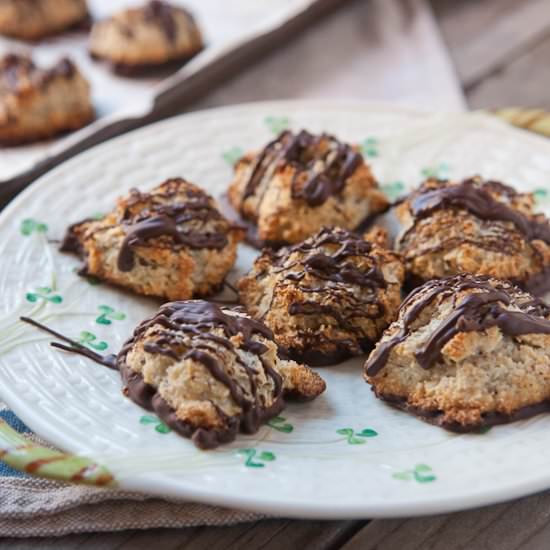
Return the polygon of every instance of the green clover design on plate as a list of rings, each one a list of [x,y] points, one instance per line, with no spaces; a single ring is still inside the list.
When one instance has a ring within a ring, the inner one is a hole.
[[[286,418],[280,416],[276,416],[267,422],[267,425],[276,430],[285,433],[291,433],[294,428],[292,424],[286,422]]]
[[[245,457],[245,461],[244,466],[251,468],[262,468],[266,466],[265,462],[270,462],[276,460],[276,456],[273,452],[267,451],[262,451],[260,452],[253,448],[245,448],[237,450],[239,454]]]
[[[378,434],[375,430],[368,428],[362,430],[357,432],[351,428],[343,428],[336,430],[337,434],[345,436],[348,444],[353,445],[357,445],[366,443],[366,438],[376,437]]]
[[[403,193],[405,189],[405,184],[401,181],[394,181],[387,183],[380,186],[382,191],[386,194],[388,198],[392,201],[396,200]]]
[[[444,162],[442,162],[435,165],[425,167],[421,169],[421,174],[424,178],[428,179],[433,178],[443,180],[448,178],[451,168],[449,164]]]
[[[145,425],[154,425],[155,431],[161,434],[168,434],[173,430],[158,418],[152,415],[144,415],[140,417],[140,424]]]
[[[433,472],[432,468],[425,464],[417,464],[414,469],[401,471],[393,473],[392,476],[395,480],[409,481],[413,480],[419,483],[429,483],[435,481],[437,478]]]
[[[374,158],[379,156],[378,141],[375,137],[369,137],[362,142],[360,146],[361,153],[366,157],[370,158]]]
[[[237,162],[244,154],[244,152],[242,148],[235,146],[227,150],[222,153],[222,157],[225,162],[231,166],[234,166]]]
[[[117,311],[113,308],[109,306],[103,305],[98,306],[100,314],[96,319],[96,324],[108,325],[112,324],[113,320],[119,321],[123,320],[127,317],[124,313]]]
[[[288,128],[290,124],[290,118],[283,116],[275,117],[277,116],[269,116],[264,119],[264,122],[272,134],[273,132],[274,136],[279,134]]]
[[[88,331],[82,331],[79,336],[77,340],[80,344],[87,346],[99,352],[105,351],[108,347],[107,343],[103,341],[99,341],[96,335]]]
[[[27,302],[35,303],[42,300],[55,304],[59,304],[63,302],[62,296],[53,293],[53,289],[50,287],[39,287],[33,292],[29,292],[25,295]]]
[[[47,224],[38,221],[31,218],[29,218],[22,221],[20,226],[20,230],[21,234],[25,236],[29,236],[35,233],[41,233],[43,234],[47,232],[48,228]]]
[[[548,190],[544,188],[540,188],[536,189],[532,192],[536,203],[539,204],[544,202],[548,200],[550,194]]]

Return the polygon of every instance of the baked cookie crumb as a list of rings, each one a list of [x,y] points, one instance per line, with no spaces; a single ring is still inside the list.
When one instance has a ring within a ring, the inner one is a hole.
[[[395,318],[400,302],[404,271],[400,258],[393,252],[340,228],[325,228],[302,243],[277,250],[265,249],[255,262],[252,271],[239,282],[240,301],[254,318],[263,322],[273,331],[276,341],[292,358],[314,365],[324,365],[337,363],[352,356],[368,352],[384,330]]]
[[[37,141],[52,137],[60,133],[78,129],[90,122],[95,115],[91,102],[89,85],[74,63],[66,58],[62,59],[50,69],[38,68],[28,56],[9,54],[0,59],[0,144],[8,146]]]
[[[318,374],[304,366],[281,358],[268,328],[239,311],[221,307],[204,301],[197,300],[168,303],[162,306],[156,315],[140,324],[116,359],[126,386],[126,395],[143,407],[155,411],[166,424],[182,435],[190,438],[199,448],[208,449],[234,440],[238,432],[255,433],[261,425],[280,413],[285,405],[285,398],[308,400],[315,398],[325,390],[325,383]]]
[[[23,40],[34,41],[79,26],[83,27],[89,23],[90,18],[86,0],[0,0],[0,34]]]
[[[364,375],[377,396],[432,423],[453,431],[463,432],[474,431],[488,425],[506,423],[550,409],[550,308],[542,301],[508,282],[486,276],[462,275],[429,281],[411,293],[401,305],[398,318],[386,331],[366,362]]]
[[[186,10],[163,1],[151,0],[142,7],[132,8],[119,12],[107,19],[96,23],[91,30],[89,49],[91,56],[96,59],[107,61],[115,72],[129,76],[138,75],[156,68],[163,67],[177,63],[181,64],[195,55],[203,48],[202,36],[193,16]]]
[[[534,213],[534,199],[531,193],[519,193],[511,187],[496,181],[486,181],[478,176],[460,182],[433,180],[428,180],[395,207],[395,213],[401,225],[401,231],[396,241],[395,250],[403,255],[409,279],[414,285],[433,278],[448,276],[463,272],[482,274],[510,280],[531,291],[540,294],[550,289],[550,223],[544,215]]]
[[[243,219],[251,223],[255,228],[257,244],[277,246],[297,243],[313,235],[324,226],[337,226],[351,230],[358,228],[368,217],[386,208],[388,201],[380,189],[369,167],[356,147],[346,144],[327,134],[313,135],[303,130],[297,133],[284,131],[261,151],[247,154],[236,163],[234,179],[229,188],[228,195],[230,203]]]
[[[139,294],[165,298],[171,300],[210,295],[218,291],[236,259],[237,244],[243,237],[243,230],[228,221],[221,215],[213,198],[195,185],[180,178],[174,178],[166,181],[148,193],[131,190],[128,196],[119,199],[116,208],[99,220],[89,219],[73,225],[68,230],[61,250],[78,254],[85,262],[80,274],[88,275],[128,288]]]

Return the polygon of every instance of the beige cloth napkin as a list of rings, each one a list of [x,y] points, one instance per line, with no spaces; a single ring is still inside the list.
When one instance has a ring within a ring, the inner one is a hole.
[[[460,110],[464,108],[464,100],[431,13],[423,0],[358,0],[349,4],[261,62],[226,84],[223,88],[206,97],[196,108],[254,100],[290,98],[350,98],[394,100],[430,109]],[[0,477],[0,536],[48,536],[79,532],[109,531],[133,528],[176,527],[203,525],[226,525],[260,519],[259,515],[189,503],[171,502],[129,493],[72,486],[32,478]]]
[[[112,531],[131,529],[166,528],[201,526],[223,526],[262,519],[262,515],[200,504],[164,500],[134,493],[63,484],[45,480],[29,478],[0,478],[0,536],[21,537],[32,537],[59,536],[74,533]]]

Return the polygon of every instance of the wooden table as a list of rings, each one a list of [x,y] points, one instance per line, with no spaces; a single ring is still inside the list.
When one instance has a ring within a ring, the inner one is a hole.
[[[166,530],[128,531],[117,533],[76,535],[53,539],[3,540],[0,547],[12,549],[40,548],[73,549],[197,549],[311,549],[320,550],[337,549],[417,550],[490,549],[500,550],[523,549],[534,550],[550,548],[550,494],[542,494],[517,501],[461,513],[415,519],[363,521],[316,521],[272,520],[221,528],[206,527]],[[430,0],[453,58],[470,108],[493,108],[505,106],[522,106],[550,108],[550,0]]]

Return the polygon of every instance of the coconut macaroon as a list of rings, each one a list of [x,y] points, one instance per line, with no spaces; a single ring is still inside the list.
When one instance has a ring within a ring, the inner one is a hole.
[[[334,364],[352,356],[368,352],[384,330],[395,318],[401,299],[401,288],[404,277],[404,269],[400,258],[393,252],[340,228],[324,228],[314,236],[301,243],[278,250],[265,249],[255,262],[252,271],[239,282],[240,301],[254,318],[263,322],[273,331],[277,343],[293,358],[315,365]]]
[[[126,9],[105,20],[97,22],[92,28],[89,46],[90,53],[94,58],[107,61],[116,72],[128,75],[172,63],[185,61],[193,56],[204,47],[200,31],[192,15],[184,9],[159,0],[152,0],[142,7]]]
[[[0,34],[23,40],[37,40],[49,35],[58,33],[88,22],[89,14],[86,0],[0,0]]]
[[[232,224],[221,215],[213,198],[198,187],[180,178],[174,178],[166,181],[148,193],[131,190],[128,196],[119,199],[115,209],[99,220],[89,219],[71,226],[61,247],[61,251],[77,253],[85,262],[80,274],[93,276],[130,289],[139,294],[155,296],[172,300],[208,295],[219,290],[224,278],[235,262],[237,245],[243,237],[243,229]]]
[[[453,431],[468,432],[490,425],[505,423],[550,410],[550,309],[545,303],[510,283],[485,276],[464,274],[428,282],[411,293],[401,306],[398,319],[388,329],[367,360],[365,367],[366,379],[379,397],[430,422]]]
[[[307,400],[315,398],[325,390],[325,384],[319,375],[307,367],[281,358],[269,329],[243,313],[200,300],[174,302],[163,305],[156,315],[140,324],[117,357],[117,364],[125,384],[125,394],[144,408],[155,411],[166,424],[185,437],[190,437],[199,448],[212,448],[235,439],[237,432],[255,433],[262,424],[278,414],[285,407],[284,398]]]
[[[519,193],[505,184],[476,177],[459,182],[429,180],[424,183],[395,208],[395,213],[402,226],[394,248],[403,255],[408,275],[413,283],[423,282],[432,278],[448,276],[463,272],[491,275],[498,278],[510,279],[528,290],[539,293],[550,289],[550,226],[545,215],[534,215],[534,199],[531,193]]]
[[[313,135],[304,130],[296,134],[286,130],[261,151],[246,154],[235,164],[235,175],[228,192],[229,201],[242,218],[253,225],[256,240],[261,244],[294,244],[314,234],[325,225],[338,226],[348,229],[355,229],[368,217],[383,210],[388,204],[386,197],[380,190],[369,167],[356,147],[341,142],[329,134]]]
[[[73,62],[68,59],[63,59],[49,69],[38,68],[28,56],[9,54],[0,59],[0,145],[15,145],[48,138],[62,132],[78,129],[91,121],[95,114],[91,103],[89,84],[81,74]]]

